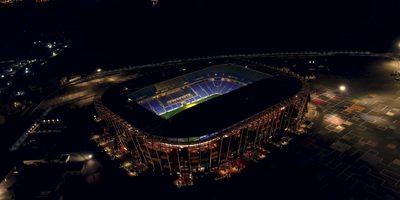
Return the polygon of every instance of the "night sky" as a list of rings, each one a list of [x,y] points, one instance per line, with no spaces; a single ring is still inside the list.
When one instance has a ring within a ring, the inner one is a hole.
[[[75,56],[69,57],[75,61],[92,60],[101,59],[100,63],[111,65],[115,63],[142,63],[160,60],[207,55],[255,52],[355,50],[367,50],[377,52],[393,51],[393,47],[400,32],[400,22],[398,15],[399,1],[376,1],[372,0],[354,1],[337,0],[333,1],[298,1],[293,0],[271,1],[241,0],[161,0],[154,9],[149,0],[56,0],[50,3],[37,5],[31,4],[0,8],[0,16],[2,20],[1,47],[4,47],[16,38],[23,38],[44,33],[65,32],[74,45]]]

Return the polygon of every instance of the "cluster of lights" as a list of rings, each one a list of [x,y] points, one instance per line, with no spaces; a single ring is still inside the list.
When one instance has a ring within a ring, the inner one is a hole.
[[[28,133],[30,133],[34,131],[38,126],[40,124],[35,124],[37,123],[33,124],[33,125],[28,131]]]
[[[154,8],[158,2],[158,0],[151,0],[151,1],[153,5]]]
[[[193,147],[198,147],[209,143],[210,142],[214,141],[220,138],[215,138],[213,139],[205,142],[193,144],[181,145],[182,144],[177,145],[179,144],[174,144],[162,143],[160,144],[167,146],[180,148]]]
[[[49,119],[47,120],[43,120],[42,123],[45,124],[47,123],[50,124],[50,122],[53,123],[59,123],[60,120],[58,119],[50,119],[52,120]]]

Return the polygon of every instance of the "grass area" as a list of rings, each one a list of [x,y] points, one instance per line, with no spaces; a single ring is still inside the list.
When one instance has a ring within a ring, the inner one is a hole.
[[[169,112],[165,113],[163,115],[159,115],[162,117],[166,119],[168,119],[177,114],[185,110],[202,103],[206,101],[210,100],[219,96],[221,95],[219,94],[214,94],[206,98],[204,98],[196,102],[189,104],[183,106],[179,108]]]

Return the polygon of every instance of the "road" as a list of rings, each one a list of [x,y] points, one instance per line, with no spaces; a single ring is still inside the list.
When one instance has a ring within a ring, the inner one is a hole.
[[[10,148],[9,151],[14,151],[18,149],[23,143],[28,136],[29,128],[33,126],[54,107],[62,106],[67,104],[71,104],[79,107],[86,106],[92,104],[95,97],[105,91],[106,89],[115,84],[121,82],[138,77],[140,74],[135,74],[131,75],[125,70],[119,70],[121,71],[103,72],[94,74],[86,77],[82,79],[71,83],[61,87],[47,96],[44,100],[37,105],[30,113],[26,115],[25,119],[32,115],[36,113],[41,113],[40,118],[35,120],[30,127],[27,128],[27,129]]]

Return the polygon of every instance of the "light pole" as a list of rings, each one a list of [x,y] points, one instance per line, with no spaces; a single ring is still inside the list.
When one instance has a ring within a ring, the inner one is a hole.
[[[340,85],[339,88],[340,91],[343,92],[347,89],[346,88],[344,85]]]

